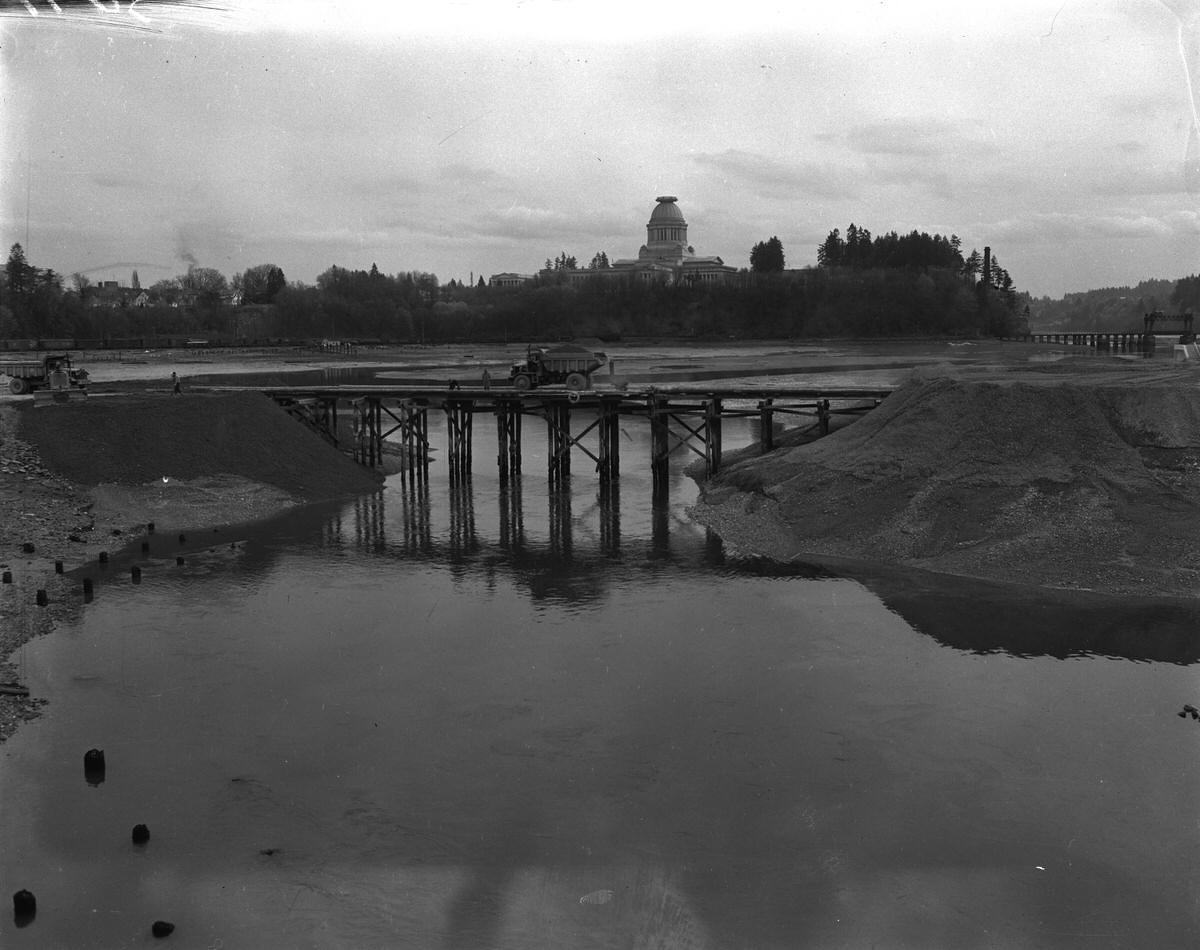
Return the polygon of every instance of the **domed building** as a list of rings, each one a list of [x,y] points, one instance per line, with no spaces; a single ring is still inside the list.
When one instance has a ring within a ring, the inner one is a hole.
[[[617,259],[610,268],[617,274],[634,274],[645,279],[666,279],[673,282],[695,282],[708,283],[720,281],[737,272],[737,268],[724,263],[720,257],[697,256],[694,248],[688,242],[688,226],[675,196],[660,196],[647,224],[647,240],[640,248],[636,259]]]
[[[646,281],[661,281],[667,283],[714,283],[726,280],[738,272],[738,268],[725,264],[719,256],[698,256],[688,241],[688,225],[675,196],[659,196],[646,227],[646,243],[642,245],[636,258],[617,259],[609,267],[585,268],[563,271],[541,270],[542,277],[554,277],[575,284],[594,278],[636,278]],[[533,279],[533,275],[506,273],[492,275],[489,282],[493,287],[518,286]]]

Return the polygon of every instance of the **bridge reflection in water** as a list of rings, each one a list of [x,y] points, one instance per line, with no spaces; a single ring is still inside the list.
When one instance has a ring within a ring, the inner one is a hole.
[[[396,483],[384,491],[359,497],[350,508],[330,514],[322,535],[326,545],[339,546],[353,539],[355,547],[394,557],[414,558],[452,566],[485,559],[507,559],[528,565],[542,559],[565,560],[577,565],[592,560],[619,560],[627,552],[622,530],[622,502],[619,485],[605,485],[581,511],[575,511],[578,500],[569,490],[542,494],[523,486],[519,478],[491,493],[484,507],[489,523],[482,526],[472,481],[458,481],[439,492],[425,481]],[[653,506],[648,513],[649,536],[640,535],[647,559],[680,561],[698,566],[715,566],[724,563],[720,539],[702,525],[688,524],[688,533],[702,543],[672,543],[672,525],[685,521],[685,513],[666,504]],[[526,511],[533,493],[544,499],[545,531],[534,538],[527,529]],[[434,526],[434,492],[444,497],[445,525]]]

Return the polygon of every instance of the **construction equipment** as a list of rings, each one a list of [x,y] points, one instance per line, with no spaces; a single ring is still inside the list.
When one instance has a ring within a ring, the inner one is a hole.
[[[514,389],[524,391],[538,386],[562,384],[570,391],[580,391],[591,387],[591,373],[607,363],[607,357],[604,353],[592,351],[582,346],[565,345],[551,349],[528,347],[526,360],[514,362],[510,371],[510,379]]]
[[[59,393],[68,393],[74,390],[86,393],[89,375],[86,369],[74,369],[69,354],[49,354],[38,360],[0,360],[0,373],[9,377],[9,391],[15,395],[23,395],[39,389],[46,389]]]

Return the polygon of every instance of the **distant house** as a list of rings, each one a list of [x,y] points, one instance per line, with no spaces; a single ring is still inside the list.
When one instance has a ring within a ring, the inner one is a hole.
[[[89,291],[87,298],[88,307],[114,309],[130,306],[140,292],[132,288],[121,286],[117,280],[97,282]]]
[[[488,282],[490,287],[518,287],[534,279],[534,275],[507,272],[492,275]]]

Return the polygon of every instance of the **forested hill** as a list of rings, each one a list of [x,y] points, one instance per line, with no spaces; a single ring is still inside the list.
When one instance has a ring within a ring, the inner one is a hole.
[[[1149,279],[1131,287],[1112,287],[1067,294],[1058,300],[1047,297],[1030,300],[1030,329],[1035,332],[1066,331],[1100,331],[1123,332],[1142,328],[1144,315],[1157,309],[1172,313],[1180,309],[1174,299],[1178,281],[1173,279]]]

